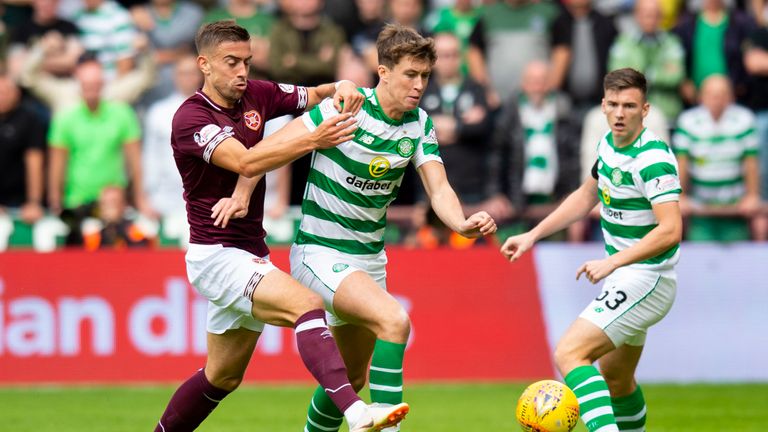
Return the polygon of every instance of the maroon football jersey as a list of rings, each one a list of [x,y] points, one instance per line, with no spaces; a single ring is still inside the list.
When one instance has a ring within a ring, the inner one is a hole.
[[[226,228],[215,227],[211,217],[212,207],[222,198],[231,196],[238,180],[238,174],[211,164],[211,157],[219,143],[232,136],[248,148],[257,145],[263,137],[264,124],[267,120],[288,114],[300,115],[306,107],[308,98],[306,87],[275,83],[268,81],[249,81],[246,92],[234,108],[228,109],[218,105],[200,91],[186,100],[177,111],[173,119],[171,141],[175,161],[182,178],[187,211],[191,234],[190,242],[194,244],[220,244],[239,248],[263,257],[269,253],[264,239],[266,234],[262,226],[265,188],[265,179],[260,180],[252,195],[247,216],[243,218],[230,220]]]

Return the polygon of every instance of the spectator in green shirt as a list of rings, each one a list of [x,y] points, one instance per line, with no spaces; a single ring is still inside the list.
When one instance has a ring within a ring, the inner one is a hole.
[[[50,150],[49,183],[48,198],[51,211],[60,215],[70,227],[69,244],[81,244],[79,225],[83,218],[91,214],[103,188],[108,185],[127,186],[129,176],[133,192],[133,203],[143,214],[151,216],[152,212],[143,194],[140,160],[140,129],[136,115],[130,105],[104,100],[101,95],[104,84],[104,73],[102,65],[97,60],[90,58],[78,65],[75,74],[81,88],[82,101],[73,107],[54,114],[48,139]]]

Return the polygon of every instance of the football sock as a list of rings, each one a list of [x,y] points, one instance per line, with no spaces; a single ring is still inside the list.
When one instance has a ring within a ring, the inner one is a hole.
[[[308,409],[307,421],[303,432],[335,432],[339,430],[344,418],[340,411],[326,393],[322,386],[318,386],[315,391]]]
[[[332,335],[327,326],[324,309],[317,309],[307,312],[296,321],[295,334],[299,353],[306,367],[322,387],[327,395],[340,411],[345,411],[356,402],[361,400],[350,384],[347,375],[347,371]]]
[[[614,411],[618,427],[620,431],[637,432],[644,432],[646,421],[646,406],[644,397],[639,384],[636,389],[632,394],[625,396],[611,399],[611,403]]]
[[[201,369],[178,388],[172,397],[154,432],[187,432],[196,429],[205,418],[215,409],[218,404],[230,391],[218,388],[212,385],[205,376],[204,369]]]
[[[618,431],[612,408],[610,395],[607,384],[596,368],[591,365],[576,367],[565,378],[565,382],[573,391],[577,397],[579,404],[581,417],[590,432],[613,432]]]
[[[398,404],[402,402],[403,398],[403,361],[406,344],[388,342],[377,338],[371,362],[369,382],[371,398],[373,402],[389,404]]]

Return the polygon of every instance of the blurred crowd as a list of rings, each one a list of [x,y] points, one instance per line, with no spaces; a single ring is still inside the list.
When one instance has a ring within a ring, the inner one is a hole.
[[[600,109],[603,74],[616,68],[633,67],[648,78],[651,109],[645,125],[670,144],[678,159],[684,190],[681,207],[685,217],[687,241],[766,241],[768,230],[768,1],[758,0],[443,0],[2,0],[0,10],[0,249],[21,244],[48,251],[66,243],[91,249],[185,245],[188,237],[181,183],[169,146],[171,119],[177,107],[203,84],[196,62],[194,36],[201,23],[233,18],[252,34],[252,77],[310,86],[349,78],[364,88],[376,86],[376,35],[387,21],[407,25],[435,38],[438,60],[420,105],[434,120],[448,177],[469,212],[483,208],[499,221],[503,236],[524,230],[543,217],[587,176],[596,158],[596,144],[609,129]],[[390,216],[389,241],[424,247],[465,247],[473,243],[447,231],[429,209],[413,169],[406,176]],[[265,225],[275,243],[291,242],[308,169],[308,157],[269,175]],[[598,214],[554,237],[575,242],[600,239]],[[266,126],[269,132],[288,121],[279,118]]]

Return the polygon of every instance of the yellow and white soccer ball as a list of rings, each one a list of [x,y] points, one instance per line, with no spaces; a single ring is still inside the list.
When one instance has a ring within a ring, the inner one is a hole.
[[[576,425],[579,418],[579,407],[577,398],[570,388],[560,382],[552,380],[542,380],[529,385],[519,399],[516,411],[516,417],[523,430],[527,432],[570,432]]]

